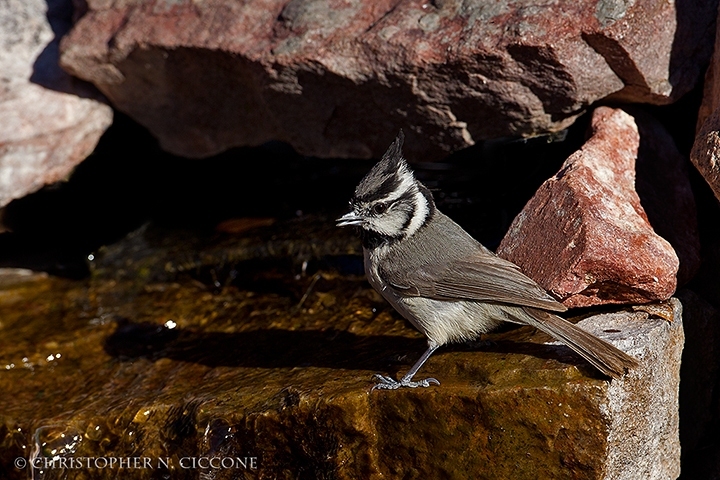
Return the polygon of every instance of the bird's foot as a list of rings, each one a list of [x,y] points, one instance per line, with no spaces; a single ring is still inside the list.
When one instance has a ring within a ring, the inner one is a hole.
[[[412,381],[408,378],[403,378],[399,381],[396,380],[388,376],[384,376],[380,374],[376,374],[372,377],[378,381],[372,388],[371,391],[378,389],[394,390],[403,387],[413,388],[422,387],[429,387],[431,384],[440,385],[440,382],[434,378],[429,378],[419,381]]]

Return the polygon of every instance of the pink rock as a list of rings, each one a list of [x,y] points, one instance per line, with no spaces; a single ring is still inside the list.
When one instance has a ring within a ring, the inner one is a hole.
[[[87,12],[63,41],[61,64],[70,73],[94,83],[120,109],[151,130],[169,152],[192,157],[208,156],[234,146],[257,145],[269,140],[284,140],[304,154],[328,157],[380,157],[401,126],[406,132],[409,159],[433,160],[481,140],[506,136],[529,136],[564,129],[593,102],[610,96],[617,100],[663,104],[673,101],[692,88],[711,52],[714,14],[717,1],[687,2],[676,8],[676,1],[636,0],[632,2],[584,0],[570,2],[512,1],[318,0],[138,0],[117,2],[87,0]]]
[[[514,221],[498,249],[498,255],[519,265],[525,273],[557,297],[569,308],[604,304],[643,303],[669,298],[675,291],[678,259],[670,244],[652,230],[634,187],[636,158],[639,144],[638,130],[632,117],[620,110],[602,107],[593,112],[591,128],[592,135],[581,149],[569,157],[555,176],[545,182]]]
[[[59,68],[58,36],[69,29],[72,8],[70,0],[9,0],[0,10],[0,43],[3,47],[3,53],[0,57],[0,207],[16,199],[66,177],[72,169],[92,152],[102,134],[112,121],[112,111],[93,87],[72,77]]]

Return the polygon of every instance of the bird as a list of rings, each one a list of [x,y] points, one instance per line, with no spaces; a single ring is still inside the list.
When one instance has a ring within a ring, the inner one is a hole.
[[[567,311],[566,307],[525,274],[513,263],[498,256],[475,239],[455,222],[438,210],[431,191],[418,181],[402,153],[404,136],[402,129],[385,153],[358,184],[350,201],[350,211],[336,220],[338,227],[353,226],[359,231],[363,247],[364,268],[369,283],[398,312],[427,337],[427,350],[400,380],[380,374],[373,375],[376,382],[371,390],[427,387],[441,384],[436,378],[414,380],[415,375],[438,348],[447,344],[473,340],[506,322],[532,326],[566,345],[604,374],[612,378],[619,378],[638,365],[638,360],[556,314]]]

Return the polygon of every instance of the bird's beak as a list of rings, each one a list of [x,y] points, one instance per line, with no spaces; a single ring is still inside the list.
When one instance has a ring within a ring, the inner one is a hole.
[[[358,216],[354,211],[351,211],[336,220],[337,226],[341,227],[346,226],[357,226],[362,225],[363,221],[362,217]]]

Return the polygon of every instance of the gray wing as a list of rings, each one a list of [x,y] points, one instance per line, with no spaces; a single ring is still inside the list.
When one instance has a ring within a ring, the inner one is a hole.
[[[522,273],[517,265],[491,254],[479,251],[468,258],[450,260],[443,264],[422,265],[415,268],[389,272],[381,269],[380,274],[384,280],[405,295],[426,297],[439,300],[450,300],[459,299],[484,302],[496,302],[530,307],[559,312],[567,311],[567,308],[552,297],[534,281]]]

